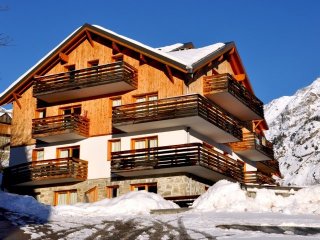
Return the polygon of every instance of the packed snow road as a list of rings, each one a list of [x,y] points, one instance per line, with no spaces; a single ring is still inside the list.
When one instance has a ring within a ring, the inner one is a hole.
[[[37,220],[1,209],[0,212],[0,239],[22,239],[68,239],[75,240],[84,239],[93,240],[110,239],[114,240],[121,239],[147,239],[156,240],[175,239],[179,240],[196,239],[298,239],[320,239],[320,225],[318,216],[310,215],[290,215],[270,213],[217,213],[213,212],[201,213],[188,212],[182,214],[160,215],[144,215],[132,216],[112,217],[108,220],[90,217],[76,218],[62,218],[57,221],[50,221],[43,224]]]

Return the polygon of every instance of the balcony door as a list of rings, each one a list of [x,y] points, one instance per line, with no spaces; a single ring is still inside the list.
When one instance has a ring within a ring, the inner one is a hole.
[[[81,106],[69,106],[71,107],[61,108],[60,110],[60,114],[63,115],[63,120],[64,128],[66,129],[73,128],[72,120],[74,115],[81,115],[81,110],[82,112]]]
[[[147,102],[144,104],[139,106],[137,110],[139,113],[139,111],[143,112],[143,115],[149,115],[153,113],[157,108],[156,107],[156,103],[152,102],[153,101],[158,100],[158,95],[154,93],[150,94],[148,94],[135,96],[135,99],[136,103],[140,103]]]
[[[58,158],[68,158],[70,157],[78,159],[80,158],[80,146],[72,146],[74,147],[59,148],[58,151]]]
[[[153,148],[159,147],[158,146],[158,137],[156,136],[151,136],[153,137],[148,137],[133,139],[132,142],[132,147],[134,150],[145,149],[145,151],[139,151],[136,153],[137,159],[135,160],[140,161],[155,161],[156,159],[157,152]]]

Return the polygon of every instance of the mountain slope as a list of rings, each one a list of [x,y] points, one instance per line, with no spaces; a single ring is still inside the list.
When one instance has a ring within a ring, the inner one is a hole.
[[[299,90],[292,96],[285,96],[274,100],[265,106],[265,115],[270,129],[266,134],[267,138],[271,140],[274,144],[275,156],[279,163],[281,172],[283,176],[283,185],[311,185],[320,183],[320,78],[317,78],[311,85]]]

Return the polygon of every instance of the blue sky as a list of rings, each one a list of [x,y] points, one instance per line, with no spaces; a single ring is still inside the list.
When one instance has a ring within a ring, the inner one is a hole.
[[[0,48],[0,91],[4,90],[15,80],[33,65],[74,30],[85,23],[96,24],[151,46],[156,47],[172,44],[178,42],[187,42],[192,41],[197,48],[217,42],[235,41],[240,55],[256,94],[263,102],[267,103],[273,99],[285,95],[291,95],[298,89],[308,85],[320,75],[320,26],[320,1],[314,0],[172,0],[130,0],[113,1],[91,0],[85,0],[70,1],[65,0],[37,1],[0,0],[0,6],[8,6],[8,10],[0,12],[0,33],[5,33],[13,39],[11,46]]]

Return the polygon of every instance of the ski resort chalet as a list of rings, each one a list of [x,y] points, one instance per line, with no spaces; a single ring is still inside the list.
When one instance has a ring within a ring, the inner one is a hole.
[[[218,43],[198,48],[191,43],[180,43],[158,48],[154,48],[96,25],[85,24],[71,34],[29,70],[14,82],[0,95],[0,105],[13,104],[11,139],[10,166],[4,170],[3,187],[11,192],[33,195],[41,202],[54,205],[82,202],[92,202],[106,198],[112,198],[131,191],[144,190],[157,193],[168,199],[182,199],[203,194],[210,185],[221,179],[225,179],[244,184],[275,185],[274,176],[280,176],[278,162],[274,160],[272,144],[265,139],[263,131],[269,129],[264,118],[263,104],[254,93],[234,42]]]

